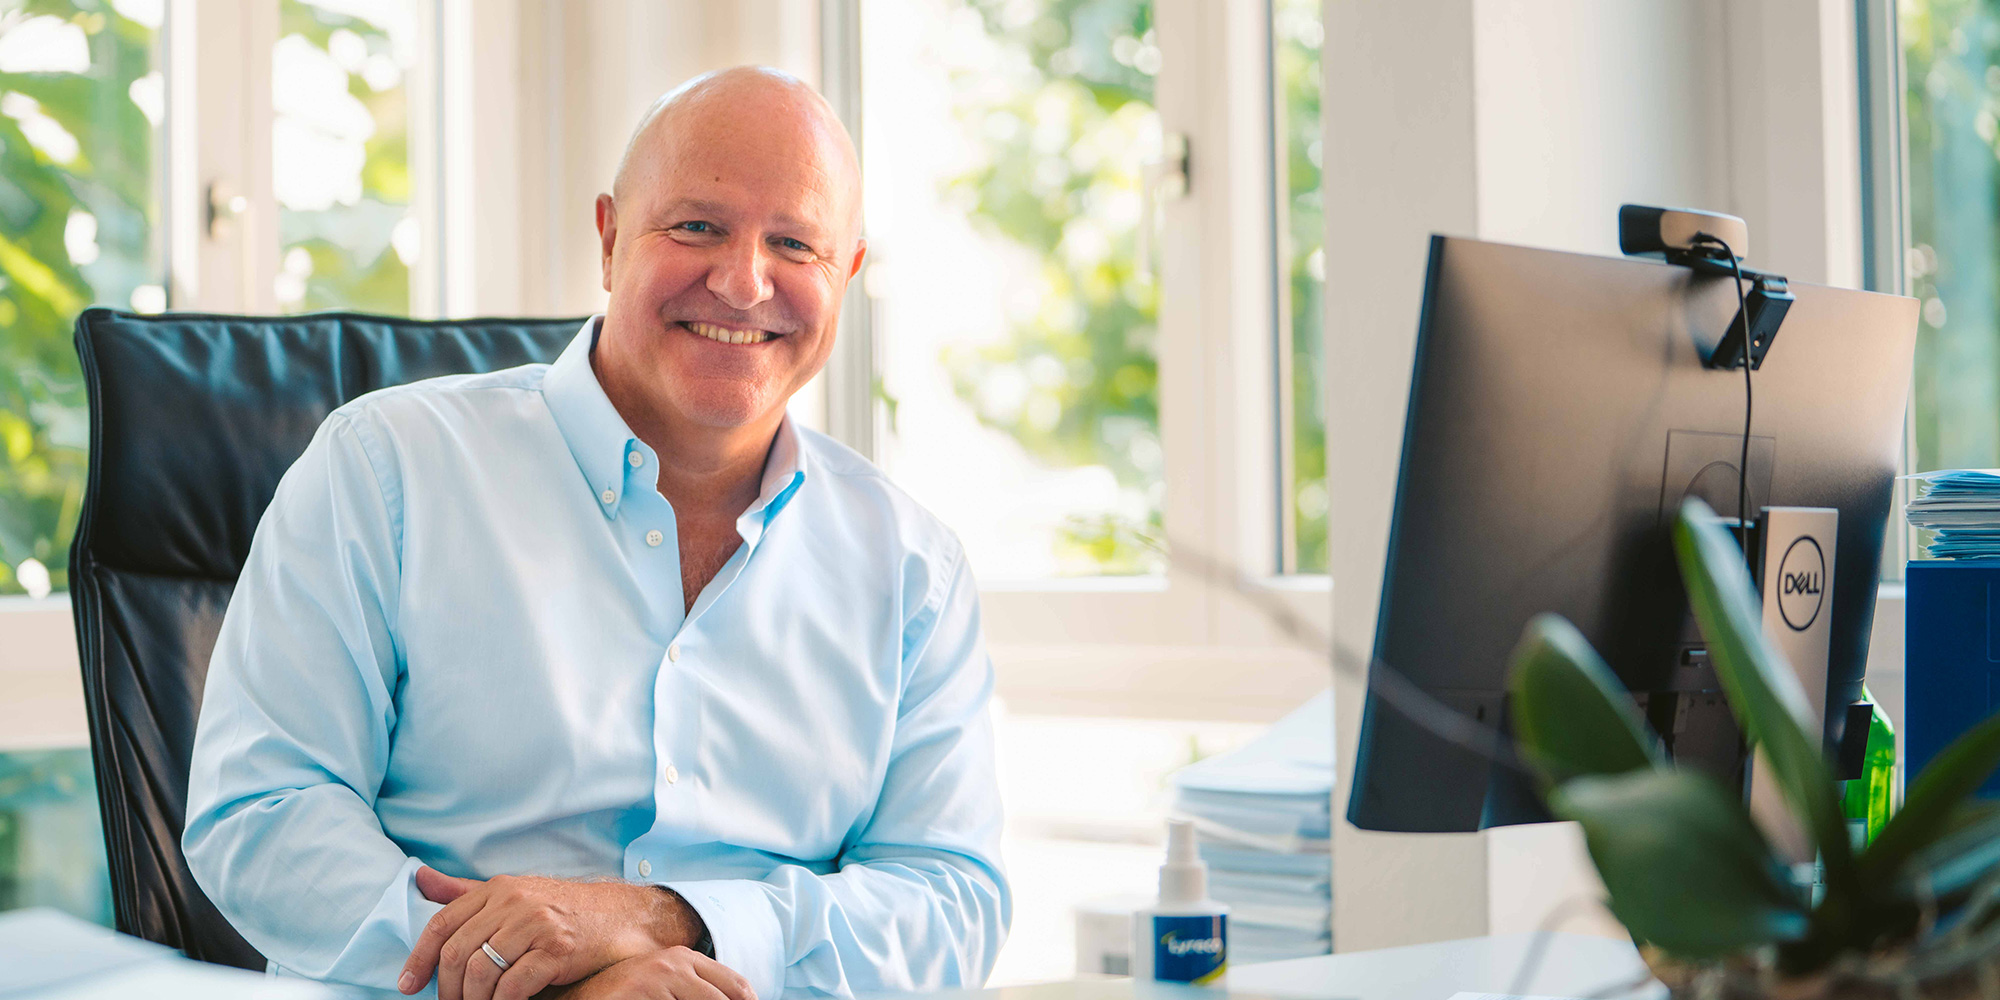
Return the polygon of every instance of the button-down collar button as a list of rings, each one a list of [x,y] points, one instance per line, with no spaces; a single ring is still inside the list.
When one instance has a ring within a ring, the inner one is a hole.
[[[667,652],[669,660],[676,662],[680,659],[681,651],[678,643],[670,644]]]
[[[656,547],[662,544],[664,536],[660,530],[656,529],[648,531],[645,537],[646,543],[650,546]]]
[[[667,783],[672,784],[677,783],[679,774],[676,767],[670,765],[665,768],[664,776]]]
[[[649,876],[651,871],[651,865],[649,860],[641,860],[637,866],[637,871],[641,877]]]
[[[628,461],[631,467],[636,468],[641,467],[644,463],[644,458],[642,454],[635,450],[628,454]]]
[[[614,502],[616,498],[616,493],[612,490],[607,488],[600,494],[600,498],[603,503],[608,505]]]

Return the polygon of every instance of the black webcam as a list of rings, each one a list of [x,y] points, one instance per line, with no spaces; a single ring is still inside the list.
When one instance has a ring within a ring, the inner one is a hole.
[[[1626,255],[1653,257],[1709,275],[1749,281],[1747,292],[1738,287],[1744,303],[1722,338],[1705,354],[1704,364],[1711,368],[1734,369],[1748,363],[1753,370],[1760,367],[1791,304],[1795,301],[1785,277],[1741,266],[1748,248],[1748,226],[1740,217],[1697,210],[1625,204],[1619,209],[1619,244]]]

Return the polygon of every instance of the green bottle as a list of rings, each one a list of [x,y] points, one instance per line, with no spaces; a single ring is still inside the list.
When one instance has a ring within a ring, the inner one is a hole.
[[[1863,697],[1873,708],[1861,776],[1846,782],[1844,809],[1855,848],[1864,847],[1875,839],[1899,805],[1894,729],[1880,705],[1864,686]]]

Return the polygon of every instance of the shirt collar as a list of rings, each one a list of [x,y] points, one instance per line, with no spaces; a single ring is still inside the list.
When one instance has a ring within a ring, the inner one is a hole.
[[[543,392],[551,412],[584,477],[598,501],[599,509],[608,517],[615,516],[625,489],[625,456],[635,437],[602,389],[591,365],[591,354],[603,318],[601,314],[590,317],[544,376]]]
[[[657,458],[632,432],[604,392],[589,360],[604,316],[592,315],[545,374],[542,387],[547,404],[604,516],[615,517],[626,489],[627,456],[635,449],[642,450],[649,462]],[[738,521],[744,532],[760,534],[763,523],[787,505],[804,479],[806,464],[800,435],[789,413],[781,421],[765,465],[759,496]]]

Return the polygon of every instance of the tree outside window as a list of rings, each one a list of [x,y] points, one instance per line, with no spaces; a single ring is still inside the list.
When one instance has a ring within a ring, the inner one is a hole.
[[[0,593],[42,594],[66,588],[69,545],[88,469],[86,399],[72,339],[75,316],[92,303],[151,312],[165,308],[158,243],[159,203],[155,147],[166,95],[154,58],[163,0],[29,0],[0,4]]]

